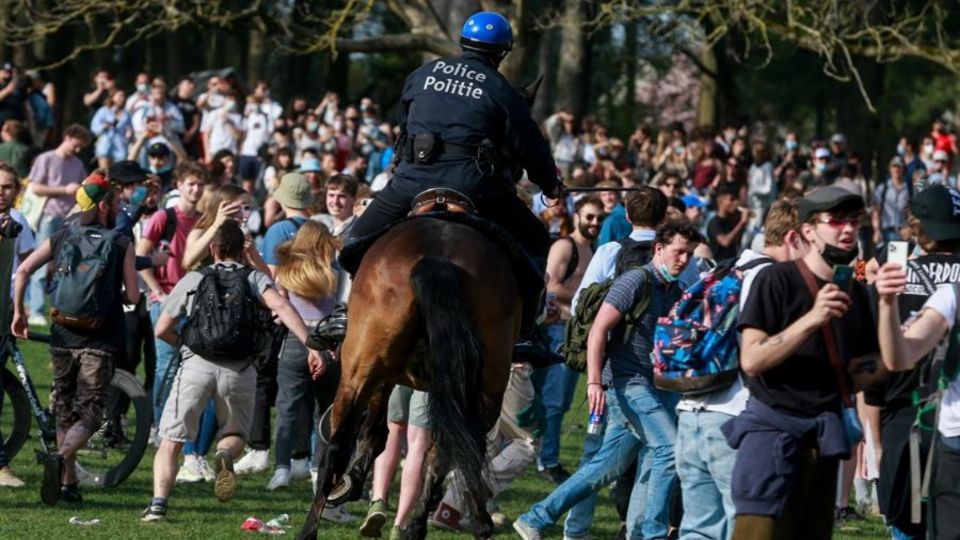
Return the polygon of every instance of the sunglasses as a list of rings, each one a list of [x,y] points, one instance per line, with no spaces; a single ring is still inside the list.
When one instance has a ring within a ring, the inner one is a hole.
[[[586,214],[582,215],[582,219],[586,220],[587,221],[599,221],[602,217],[602,216],[598,214],[594,214],[590,213],[592,214]]]
[[[818,220],[818,223],[825,224],[834,228],[840,228],[847,225],[858,226],[861,221],[861,216],[857,215],[858,216],[830,216],[829,218]]]

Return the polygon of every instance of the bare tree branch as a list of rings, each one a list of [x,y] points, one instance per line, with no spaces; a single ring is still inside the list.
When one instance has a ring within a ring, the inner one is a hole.
[[[430,52],[443,56],[454,56],[459,53],[459,48],[452,42],[444,38],[419,34],[407,33],[409,34],[387,34],[372,38],[360,39],[337,38],[336,43],[336,49],[341,52],[374,52],[407,51],[413,50]]]

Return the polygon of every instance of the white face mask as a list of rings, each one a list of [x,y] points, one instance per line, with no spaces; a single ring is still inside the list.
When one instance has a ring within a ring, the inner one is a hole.
[[[933,154],[935,148],[933,144],[925,144],[923,147],[924,154],[929,156]]]

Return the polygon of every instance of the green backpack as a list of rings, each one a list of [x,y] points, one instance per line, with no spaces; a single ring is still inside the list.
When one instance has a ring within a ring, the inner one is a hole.
[[[559,352],[564,356],[565,363],[572,369],[579,372],[586,372],[587,346],[587,339],[593,323],[613,283],[620,275],[591,284],[580,292],[575,313],[572,313],[566,324],[564,343]],[[650,303],[653,277],[647,267],[639,267],[645,278],[642,283],[639,300],[629,312],[625,314],[622,323],[626,325],[623,334],[623,341],[628,340],[632,333],[634,324],[642,317]]]

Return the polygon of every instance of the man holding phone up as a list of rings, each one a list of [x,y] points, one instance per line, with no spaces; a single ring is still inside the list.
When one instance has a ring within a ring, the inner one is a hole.
[[[732,493],[737,513],[733,538],[831,538],[838,463],[850,455],[854,426],[844,421],[844,410],[854,392],[879,377],[878,344],[865,286],[852,280],[851,264],[858,254],[857,237],[865,202],[858,196],[835,186],[816,190],[798,203],[801,236],[812,248],[801,260],[771,265],[757,276],[738,322],[741,333],[741,364],[752,396],[744,412],[721,428],[731,446],[738,449],[732,480]]]

